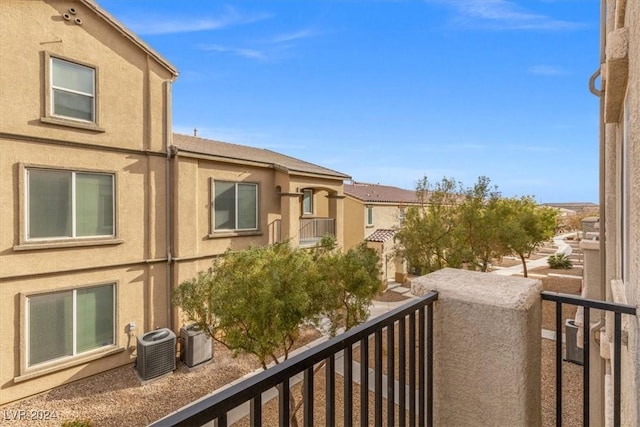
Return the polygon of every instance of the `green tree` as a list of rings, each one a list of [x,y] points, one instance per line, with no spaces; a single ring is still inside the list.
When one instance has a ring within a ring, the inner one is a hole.
[[[539,207],[531,197],[503,198],[487,177],[479,177],[474,186],[465,188],[452,179],[445,179],[431,187],[426,177],[417,185],[417,194],[423,197],[421,206],[408,209],[403,228],[399,230],[396,236],[399,243],[397,249],[400,256],[404,256],[411,266],[420,268],[423,274],[448,267],[487,271],[490,260],[510,254],[517,254],[523,263],[524,271],[527,276],[526,259],[539,245],[553,236],[556,226],[557,210]]]
[[[500,257],[510,252],[508,248],[502,243],[500,230],[503,220],[499,206],[501,196],[496,187],[491,185],[489,178],[480,176],[474,186],[465,190],[458,206],[458,219],[456,229],[456,237],[457,245],[467,268],[486,272],[492,259]]]
[[[397,250],[400,256],[404,257],[411,267],[420,269],[423,274],[435,271],[448,266],[459,267],[463,263],[455,242],[455,228],[457,223],[458,211],[457,205],[461,195],[460,184],[452,179],[443,179],[432,186],[426,176],[417,184],[416,193],[420,202],[420,206],[413,206],[407,210],[403,226],[395,236],[399,244]]]
[[[319,315],[327,318],[330,323],[330,334],[334,336],[338,328],[343,327],[347,330],[364,322],[368,318],[371,299],[382,290],[382,285],[380,267],[380,260],[377,252],[373,248],[368,248],[364,242],[344,253],[337,248],[332,247],[334,242],[331,238],[325,239],[323,243],[313,254],[318,273],[317,280],[318,285],[312,287],[311,294],[318,307]]]
[[[528,277],[526,260],[539,245],[553,237],[557,226],[557,211],[549,207],[539,207],[532,197],[522,196],[524,197],[503,199],[500,203],[501,217],[503,222],[500,229],[503,245],[520,258],[523,266],[524,276]]]
[[[265,370],[270,360],[277,364],[280,352],[287,359],[303,325],[325,318],[330,321],[330,333],[335,334],[339,327],[352,328],[368,318],[371,299],[382,290],[381,275],[377,252],[362,245],[343,254],[332,239],[323,239],[321,246],[311,251],[291,248],[288,242],[264,247],[253,247],[237,252],[228,251],[214,262],[212,268],[181,284],[174,290],[173,301],[190,321],[209,333],[212,338],[235,352],[243,352],[255,355]],[[300,407],[291,395],[292,425],[297,426],[296,413]]]
[[[255,355],[264,369],[271,360],[277,363],[278,352],[283,352],[286,358],[298,336],[301,325],[313,317],[308,279],[315,271],[313,260],[306,252],[292,249],[288,243],[262,247],[253,247],[237,252],[228,251],[216,260],[212,268],[205,272],[200,272],[196,278],[181,283],[174,291],[173,302],[182,309],[187,318],[209,333],[214,339],[234,351],[240,351]]]

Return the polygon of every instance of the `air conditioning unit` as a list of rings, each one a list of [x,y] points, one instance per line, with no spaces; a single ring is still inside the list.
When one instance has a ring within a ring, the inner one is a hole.
[[[193,367],[199,365],[212,359],[213,355],[213,351],[212,340],[209,334],[201,329],[197,325],[193,324],[184,327],[180,329],[181,345],[181,360],[189,367]]]
[[[145,381],[171,372],[176,368],[175,352],[176,342],[176,336],[170,329],[162,328],[145,334],[141,337],[137,337],[137,350],[136,369],[140,377]]]

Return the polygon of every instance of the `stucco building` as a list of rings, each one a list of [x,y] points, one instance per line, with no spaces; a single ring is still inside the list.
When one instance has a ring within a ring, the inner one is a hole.
[[[345,201],[345,249],[347,250],[366,240],[368,247],[374,247],[380,254],[383,277],[385,281],[394,280],[402,282],[406,279],[406,264],[395,256],[395,233],[403,224],[405,213],[411,206],[419,206],[424,202],[419,199],[415,190],[408,190],[386,185],[354,182],[344,185]]]
[[[91,0],[0,1],[0,199],[4,202],[0,215],[0,382],[0,405],[134,361],[136,356],[136,336],[164,326],[179,332],[181,318],[170,302],[172,287],[211,265],[212,258],[230,248],[235,249],[287,240],[298,246],[312,245],[328,233],[343,245],[343,181],[347,175],[271,151],[171,134],[171,86],[178,74],[175,68]]]
[[[174,134],[172,156],[173,195],[172,200],[173,223],[174,283],[178,284],[195,276],[198,271],[209,268],[213,258],[228,249],[237,250],[253,245],[265,245],[287,240],[294,246],[313,246],[325,235],[334,236],[338,245],[342,246],[344,241],[343,180],[349,179],[348,175],[268,150],[216,141],[190,136]]]
[[[166,286],[169,272],[167,261],[166,220],[164,205],[167,182],[166,152],[170,140],[171,84],[178,74],[174,67],[91,1],[0,1],[0,59],[0,192],[3,203],[0,220],[0,404],[10,401],[132,361],[136,333],[168,324],[168,311]]]
[[[627,0],[603,0],[601,4],[602,18],[601,67],[592,80],[592,91],[600,97],[601,106],[600,177],[600,244],[585,242],[585,286],[592,292],[591,296],[636,306],[640,303],[640,210],[640,2]],[[640,316],[634,316],[623,321],[622,374],[622,425],[640,425]],[[612,339],[613,318],[609,315],[606,319],[606,339],[602,340],[606,355]],[[606,381],[604,387],[605,399],[612,399],[611,383]],[[604,370],[608,376],[611,372],[611,359],[605,359]],[[601,79],[600,90],[595,89],[593,82],[598,75]],[[610,422],[611,414],[606,412],[605,422]],[[587,252],[592,252],[591,260],[587,260]],[[587,271],[591,271],[591,278],[586,278]]]

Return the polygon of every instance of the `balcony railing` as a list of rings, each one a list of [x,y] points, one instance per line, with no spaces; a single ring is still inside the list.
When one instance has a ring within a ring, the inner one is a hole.
[[[301,246],[315,245],[317,243],[324,237],[328,235],[331,236],[335,236],[335,219],[331,218],[301,218],[300,222],[299,241]]]
[[[438,292],[430,292],[425,296],[356,327],[313,348],[220,392],[192,404],[156,422],[153,426],[177,425],[182,426],[197,426],[215,420],[218,426],[224,426],[233,421],[228,418],[229,411],[249,402],[249,425],[262,426],[262,393],[274,387],[278,388],[278,425],[289,426],[293,408],[290,407],[291,379],[300,373],[304,376],[301,394],[303,402],[303,426],[314,426],[314,368],[320,363],[325,362],[325,425],[336,425],[336,392],[337,360],[342,356],[343,396],[342,413],[345,425],[353,425],[355,411],[360,425],[384,425],[385,417],[387,426],[422,425],[433,426],[433,302],[438,299]],[[359,404],[355,402],[354,389],[359,381]],[[369,413],[369,393],[373,394],[373,412]],[[373,357],[373,369],[369,368],[369,356]],[[383,413],[383,403],[386,398],[386,418]],[[357,351],[359,363],[354,355]],[[373,346],[373,355],[369,354]]]
[[[590,338],[588,331],[590,323],[590,308],[614,313],[614,333],[613,370],[613,393],[614,397],[613,420],[616,427],[621,426],[621,357],[622,337],[621,314],[636,315],[636,308],[632,306],[582,298],[578,296],[545,291],[541,293],[542,299],[555,302],[556,306],[556,328],[557,336],[561,337],[562,323],[562,305],[566,304],[584,307],[583,323],[586,327],[583,337],[583,426],[589,426],[589,408],[590,360],[589,356]],[[556,339],[556,426],[562,426],[562,339]]]

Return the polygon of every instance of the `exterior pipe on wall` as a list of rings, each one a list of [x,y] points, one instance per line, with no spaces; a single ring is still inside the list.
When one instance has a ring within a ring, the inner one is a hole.
[[[171,169],[172,147],[172,142],[171,89],[174,79],[165,82],[165,129],[164,144],[166,152],[166,169],[165,174],[166,178],[165,213],[165,221],[166,225],[165,232],[167,258],[166,279],[166,301],[167,327],[173,331],[173,322],[171,298],[171,293],[173,288],[172,255],[172,246],[173,242],[172,235],[173,230],[172,223],[172,209],[173,205],[172,190],[172,176]]]

